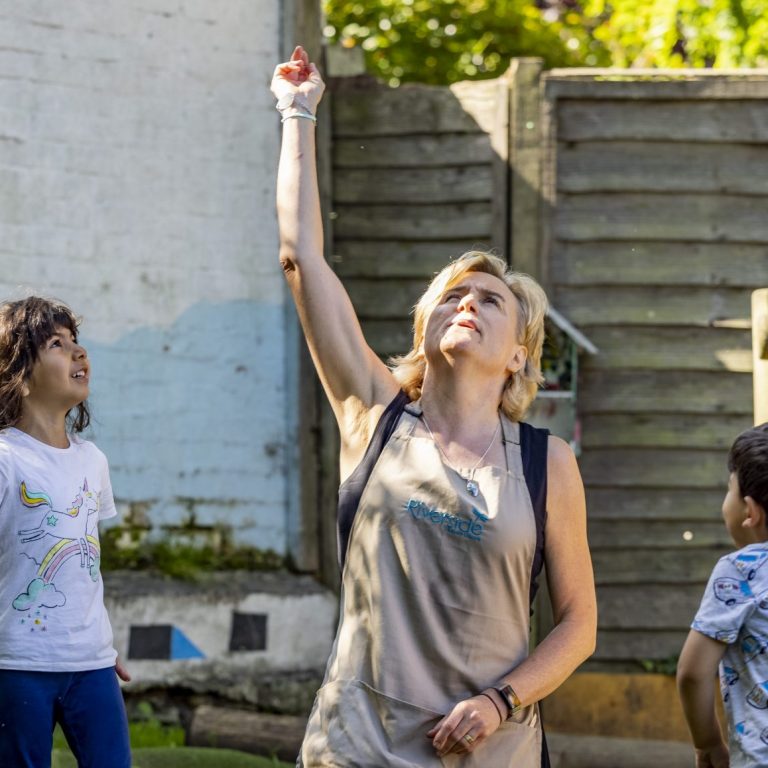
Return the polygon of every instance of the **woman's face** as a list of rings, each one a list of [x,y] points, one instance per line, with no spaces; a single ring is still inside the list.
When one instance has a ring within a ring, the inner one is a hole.
[[[506,377],[524,366],[527,350],[519,342],[518,318],[520,313],[518,301],[501,279],[483,272],[468,272],[456,283],[446,289],[427,320],[424,345],[427,362],[442,357],[450,360],[462,356],[470,356],[479,367]]]

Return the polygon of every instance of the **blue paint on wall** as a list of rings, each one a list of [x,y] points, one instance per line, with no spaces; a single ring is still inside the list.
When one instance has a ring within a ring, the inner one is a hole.
[[[205,658],[204,654],[186,637],[182,631],[175,627],[173,627],[171,638],[170,660],[178,660],[198,658]]]
[[[199,525],[230,525],[239,543],[286,552],[286,440],[286,436],[285,333],[281,294],[271,303],[248,301],[193,305],[169,327],[145,327],[131,331],[110,345],[89,341],[87,313],[81,330],[93,365],[91,404],[94,422],[90,437],[105,451],[110,462],[113,487],[117,501],[146,503],[152,526],[175,526],[193,519]]]

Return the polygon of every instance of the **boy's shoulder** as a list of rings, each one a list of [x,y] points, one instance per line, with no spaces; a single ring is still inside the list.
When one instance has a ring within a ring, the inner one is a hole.
[[[768,541],[750,544],[721,558],[718,565],[727,563],[730,568],[735,570],[743,580],[750,582],[757,580],[768,582],[768,568],[764,566],[768,561]]]

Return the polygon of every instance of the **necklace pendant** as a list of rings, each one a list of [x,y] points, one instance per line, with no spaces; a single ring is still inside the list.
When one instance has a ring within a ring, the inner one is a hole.
[[[468,479],[466,485],[466,489],[473,497],[477,497],[479,493],[479,487],[477,483],[472,479]]]

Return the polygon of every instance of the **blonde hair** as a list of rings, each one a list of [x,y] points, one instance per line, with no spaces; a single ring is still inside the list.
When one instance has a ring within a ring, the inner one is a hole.
[[[546,295],[540,285],[529,275],[509,270],[505,262],[493,253],[473,250],[465,253],[442,269],[434,278],[414,308],[413,342],[411,351],[404,355],[391,358],[389,362],[393,374],[407,395],[413,400],[420,398],[426,367],[426,362],[423,347],[426,326],[431,313],[446,290],[472,272],[487,273],[502,280],[516,298],[519,306],[517,327],[519,336],[517,341],[528,350],[524,368],[510,376],[505,385],[500,404],[501,411],[513,421],[520,421],[536,395],[539,386],[544,380],[541,371],[541,359],[544,336],[544,322],[548,306]]]

